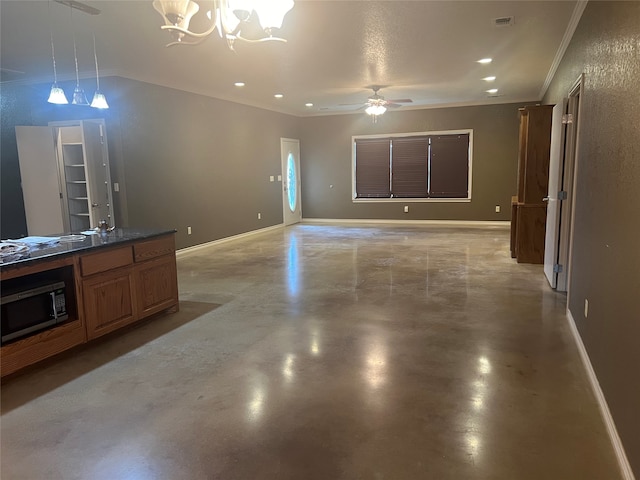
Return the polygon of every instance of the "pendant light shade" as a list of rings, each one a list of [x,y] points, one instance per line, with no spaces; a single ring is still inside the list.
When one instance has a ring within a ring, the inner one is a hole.
[[[91,107],[101,109],[108,109],[109,107],[104,94],[100,90],[98,65],[96,49],[95,34],[93,36],[94,57],[96,69],[96,80],[97,88],[91,103]]]
[[[68,104],[68,101],[64,92],[63,89],[58,86],[55,81],[51,88],[51,89],[47,102],[54,104]]]
[[[76,80],[76,86],[73,93],[72,102],[70,102],[74,105],[90,105],[87,99],[83,89],[79,86],[79,78],[78,63],[76,45],[75,34],[75,30],[73,27],[73,9],[70,5],[70,14],[71,18],[73,39],[74,55],[75,62]]]
[[[109,107],[105,95],[98,90],[97,90],[94,95],[91,103],[91,107],[101,109],[108,109]]]
[[[74,105],[85,105],[83,106],[89,105],[89,103],[87,99],[83,89],[79,87],[78,83],[75,88],[73,93],[72,102],[70,102]]]
[[[48,4],[49,12],[49,20],[51,43],[52,58],[54,78],[54,82],[51,88],[50,94],[48,98],[48,102],[54,104],[68,104],[68,101],[64,92],[57,84],[57,75],[55,57],[55,53],[53,40],[53,36],[51,23],[50,4]]]
[[[294,7],[294,0],[273,0],[269,2],[262,1],[254,2],[254,9],[259,19],[260,24],[267,34],[270,36],[273,29],[281,29],[285,14]]]

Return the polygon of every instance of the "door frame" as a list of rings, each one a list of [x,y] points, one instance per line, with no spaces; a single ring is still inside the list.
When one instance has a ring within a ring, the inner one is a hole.
[[[80,127],[83,140],[83,153],[85,157],[85,163],[87,159],[86,145],[84,144],[85,124],[94,124],[98,126],[100,132],[101,142],[101,153],[103,161],[106,162],[107,202],[107,206],[109,218],[108,222],[112,226],[116,226],[115,209],[113,191],[114,185],[111,176],[111,162],[108,150],[108,142],[106,128],[106,122],[104,118],[90,118],[90,119],[55,121],[48,122],[48,126],[56,129],[56,139],[57,137],[57,130],[62,127],[72,127],[76,126]],[[91,226],[97,225],[102,218],[97,218],[91,209]],[[65,213],[67,223],[69,216],[67,210]],[[122,191],[122,181],[118,186],[120,191]],[[62,162],[62,158],[59,151],[59,161]],[[68,208],[65,201],[65,209]],[[121,218],[120,224],[124,223]]]
[[[300,172],[300,148],[298,139],[284,138],[280,138],[281,150],[281,163],[283,215],[283,224],[286,226],[298,223],[302,220],[301,191],[300,181],[301,177]],[[288,198],[289,186],[289,182],[287,174],[288,168],[288,160],[291,153],[291,145],[293,144],[295,150],[293,157],[295,161],[296,177],[296,205],[293,213],[289,206]]]
[[[567,171],[565,163],[565,171],[563,175],[563,188],[569,188],[567,200],[562,207],[568,209],[569,217],[569,225],[565,224],[565,228],[560,227],[560,248],[559,259],[566,262],[567,268],[562,272],[565,278],[559,277],[559,279],[564,281],[564,291],[570,292],[574,232],[575,214],[575,208],[577,199],[576,192],[577,178],[579,167],[579,159],[580,121],[583,101],[584,89],[584,80],[585,76],[583,72],[574,83],[569,92],[569,103],[568,107],[569,111],[573,116],[573,127],[569,132],[572,136],[570,156],[570,171]]]

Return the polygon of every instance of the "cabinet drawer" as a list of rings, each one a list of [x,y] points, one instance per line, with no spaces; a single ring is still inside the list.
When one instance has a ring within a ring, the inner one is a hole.
[[[132,247],[130,246],[111,249],[103,252],[85,255],[80,258],[81,269],[83,277],[97,273],[103,272],[124,266],[129,265],[133,263]]]
[[[175,246],[174,235],[170,235],[138,243],[134,245],[134,253],[135,261],[138,262],[148,260],[160,256],[175,253]]]

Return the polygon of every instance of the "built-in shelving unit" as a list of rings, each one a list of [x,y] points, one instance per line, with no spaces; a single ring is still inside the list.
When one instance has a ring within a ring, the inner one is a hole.
[[[91,228],[90,209],[90,201],[87,180],[88,177],[87,172],[83,144],[80,142],[67,142],[62,134],[60,137],[60,145],[62,153],[62,163],[64,167],[64,173],[66,188],[63,194],[63,199],[69,215],[69,230],[74,232],[87,230]],[[79,129],[80,127],[68,127]]]

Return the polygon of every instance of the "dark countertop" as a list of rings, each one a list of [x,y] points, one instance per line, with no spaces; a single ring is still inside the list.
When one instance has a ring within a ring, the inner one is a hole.
[[[117,228],[106,234],[99,233],[92,235],[87,235],[82,241],[59,241],[55,243],[49,243],[30,247],[28,251],[21,253],[0,257],[0,271],[19,266],[23,266],[45,259],[49,259],[58,256],[64,256],[95,249],[103,248],[151,238],[176,232],[176,230]],[[44,235],[51,237],[60,237],[67,234]],[[17,243],[21,239],[15,239]]]

